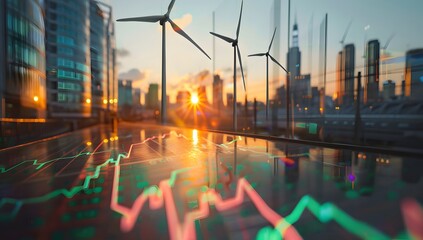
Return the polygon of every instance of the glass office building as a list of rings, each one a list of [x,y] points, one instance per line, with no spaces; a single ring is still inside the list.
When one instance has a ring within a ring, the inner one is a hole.
[[[104,119],[104,113],[107,107],[108,100],[107,93],[107,72],[106,33],[105,14],[95,1],[90,1],[90,45],[91,63],[92,85],[92,116],[101,118],[99,119]]]
[[[91,69],[90,46],[90,6],[89,1],[81,0],[68,1],[62,0],[45,0],[46,24],[47,75],[48,91],[47,89],[48,103],[48,110],[50,117],[57,118],[69,117],[74,118],[91,117],[92,94],[91,93]]]
[[[39,118],[45,117],[46,101],[45,46],[44,38],[45,36],[45,30],[43,18],[42,0],[6,0],[0,2],[0,60],[0,94],[1,104],[0,118]]]

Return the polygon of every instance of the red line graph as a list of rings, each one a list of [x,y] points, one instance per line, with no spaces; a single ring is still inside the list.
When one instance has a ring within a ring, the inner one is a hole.
[[[225,211],[241,205],[245,200],[247,195],[263,217],[276,227],[279,222],[283,221],[283,218],[270,208],[245,178],[241,178],[238,182],[235,198],[223,200],[221,195],[213,189],[209,189],[200,195],[199,200],[199,208],[186,214],[182,223],[178,219],[176,207],[171,187],[175,184],[176,176],[181,172],[192,170],[188,169],[179,170],[172,173],[173,176],[169,179],[161,181],[158,186],[153,186],[145,189],[143,193],[138,196],[130,208],[123,206],[118,203],[118,192],[120,172],[120,159],[117,160],[115,167],[110,209],[123,215],[121,222],[121,230],[127,232],[132,230],[138,216],[149,200],[151,210],[158,209],[164,206],[166,210],[170,238],[174,240],[185,239],[196,239],[195,228],[195,221],[201,219],[208,217],[210,213],[210,205],[214,205],[218,211]],[[279,233],[284,237],[288,239],[303,239],[292,225],[285,229],[285,231]],[[158,137],[152,137],[140,143],[132,145],[126,158],[130,157],[132,150],[135,145],[143,144]],[[165,134],[160,137],[164,138],[170,134]]]

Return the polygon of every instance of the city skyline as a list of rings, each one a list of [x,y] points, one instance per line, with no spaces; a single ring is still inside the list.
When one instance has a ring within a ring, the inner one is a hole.
[[[405,68],[405,63],[403,59],[406,50],[419,47],[418,39],[423,38],[421,33],[414,33],[413,29],[417,29],[417,23],[410,20],[418,18],[416,6],[423,4],[416,1],[405,2],[398,8],[399,1],[385,1],[382,6],[376,2],[369,3],[363,11],[367,13],[382,8],[385,13],[395,13],[399,16],[408,16],[403,18],[395,18],[395,23],[391,25],[392,19],[383,19],[377,14],[370,14],[360,17],[360,12],[349,11],[345,14],[340,14],[345,10],[336,8],[328,5],[328,1],[324,1],[316,7],[314,2],[308,7],[304,8],[305,1],[293,1],[291,9],[291,26],[298,20],[300,41],[299,46],[303,55],[302,66],[303,72],[311,73],[311,86],[317,86],[318,33],[318,26],[325,11],[329,14],[328,31],[328,88],[327,95],[332,95],[334,91],[336,60],[337,53],[342,47],[339,42],[349,21],[353,20],[351,28],[344,43],[354,43],[356,50],[356,72],[365,72],[363,54],[364,40],[378,39],[383,47],[393,31],[395,36],[387,50],[391,55],[398,58],[390,61],[401,63],[389,64],[391,68],[395,68],[398,73],[390,75],[390,79],[394,80],[398,87]],[[120,50],[131,55],[120,59],[120,74],[136,69],[140,72],[137,80],[143,77],[143,81],[137,81],[134,86],[141,86],[145,92],[149,83],[159,82],[160,65],[156,59],[160,54],[160,48],[157,44],[153,44],[147,49],[136,45],[141,38],[147,42],[160,40],[160,34],[157,27],[152,25],[141,26],[135,25],[137,31],[128,32],[128,27],[117,24],[116,29],[118,33],[117,43]],[[234,30],[231,26],[225,27],[223,23],[236,19],[231,15],[240,1],[231,1],[212,3],[201,1],[189,2],[185,1],[175,4],[173,16],[187,33],[191,34],[207,52],[212,52],[212,39],[205,35],[212,27],[212,12],[216,10],[216,30],[228,34]],[[196,84],[196,76],[199,71],[211,70],[212,63],[201,59],[201,55],[189,50],[189,45],[181,42],[176,37],[172,37],[172,43],[168,43],[169,54],[173,51],[176,55],[181,51],[190,51],[184,56],[191,61],[168,60],[169,88],[195,91],[199,84],[191,89],[184,85],[178,86],[180,82],[188,82]],[[271,33],[271,18],[263,19],[250,18],[255,14],[266,16],[270,12],[273,1],[267,1],[260,5],[247,0],[245,6],[246,24],[241,28],[240,45],[241,50],[247,54],[257,51],[264,51],[261,47]],[[257,97],[260,101],[264,101],[264,91],[260,85],[265,78],[264,65],[257,60],[242,57],[246,70],[249,97]],[[225,45],[216,41],[216,68],[224,80],[224,93],[232,91],[230,75],[231,62]],[[167,2],[128,1],[120,6],[112,0],[110,2],[115,8],[115,18],[119,17],[119,12],[129,4],[140,7],[142,14],[149,14],[163,9]],[[281,23],[279,27],[281,32],[281,57],[286,54],[287,20],[286,16],[287,6],[287,1],[281,0]],[[313,15],[313,61],[309,61],[309,31],[310,19]],[[208,95],[212,93],[212,77],[210,73],[206,78]],[[360,1],[356,3],[346,3],[346,7],[357,10],[365,1]],[[176,91],[169,94],[172,102],[175,97]],[[126,16],[131,16],[131,9],[125,9]],[[309,68],[309,62],[315,63],[311,72]],[[391,28],[383,28],[383,24],[390,24]],[[279,86],[284,85],[284,79],[280,79]],[[406,38],[407,35],[415,35],[415,38]],[[387,80],[381,75],[381,82]],[[275,91],[278,86],[270,87]],[[269,26],[263,29],[262,24]],[[238,101],[244,98],[240,95]],[[282,61],[283,66],[287,63]]]

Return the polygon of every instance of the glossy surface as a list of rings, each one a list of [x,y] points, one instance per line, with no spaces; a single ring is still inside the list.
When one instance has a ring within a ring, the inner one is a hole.
[[[293,239],[301,237],[307,239],[391,238],[406,237],[423,217],[421,213],[421,206],[412,203],[423,201],[422,160],[370,153],[331,149],[218,134],[193,130],[131,124],[120,124],[114,133],[105,127],[96,127],[69,134],[55,139],[0,152],[0,229],[5,239],[60,238],[78,238],[123,239],[134,238],[165,239],[171,237],[178,239],[195,237],[199,239],[267,239],[271,237]],[[405,213],[410,211],[418,216],[410,217]],[[411,199],[408,205],[403,199]]]

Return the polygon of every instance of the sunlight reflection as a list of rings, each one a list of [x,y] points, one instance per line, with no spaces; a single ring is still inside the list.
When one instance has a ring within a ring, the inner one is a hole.
[[[198,134],[198,130],[194,129],[193,129],[192,133],[193,145],[196,146],[197,146],[199,141]]]

